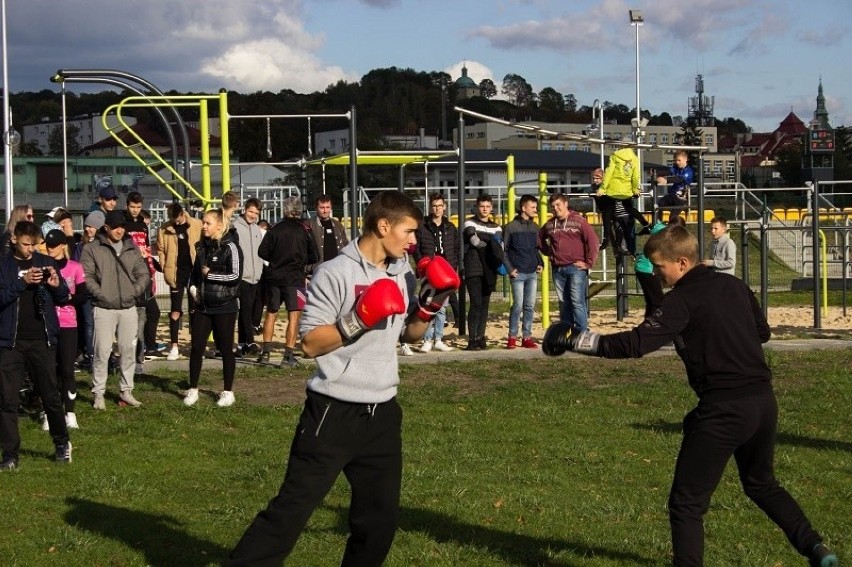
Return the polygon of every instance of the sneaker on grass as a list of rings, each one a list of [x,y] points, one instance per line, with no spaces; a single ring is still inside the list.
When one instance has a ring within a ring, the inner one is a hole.
[[[93,408],[96,410],[106,410],[104,395],[102,394],[95,394],[93,401]]]
[[[226,391],[222,391],[217,402],[217,407],[229,407],[235,403],[235,397],[232,391]]]
[[[175,345],[176,346],[172,346],[166,358],[171,361],[178,360],[180,357],[180,353],[177,346]]]
[[[198,401],[199,397],[199,393],[198,388],[189,388],[186,392],[183,401],[184,405],[188,406],[192,406]]]
[[[449,352],[455,350],[454,347],[449,346],[441,340],[436,340],[433,345],[434,350],[442,352]]]
[[[119,397],[120,404],[122,402],[128,406],[134,407],[138,407],[142,405],[142,402],[138,401],[133,395],[131,391],[128,390],[121,393]]]
[[[55,461],[62,463],[72,463],[72,445],[70,441],[66,442],[66,443],[55,446]]]

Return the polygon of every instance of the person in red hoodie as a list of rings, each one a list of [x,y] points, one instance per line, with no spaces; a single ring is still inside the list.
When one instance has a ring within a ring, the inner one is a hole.
[[[554,281],[560,303],[560,320],[564,323],[568,323],[578,331],[588,330],[588,312],[586,299],[589,283],[589,272],[598,257],[599,241],[597,235],[583,216],[570,208],[568,197],[565,193],[551,196],[550,203],[554,216],[538,231],[537,248],[544,255],[550,257]]]

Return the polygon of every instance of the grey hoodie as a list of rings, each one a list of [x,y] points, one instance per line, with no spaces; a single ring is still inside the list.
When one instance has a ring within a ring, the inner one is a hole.
[[[406,315],[394,315],[363,334],[351,343],[316,358],[317,370],[307,383],[308,389],[344,402],[373,404],[386,402],[396,396],[399,379],[396,345],[405,325]],[[300,323],[300,332],[303,336],[317,326],[336,323],[339,318],[353,309],[357,298],[365,288],[380,278],[390,278],[396,281],[408,306],[408,314],[417,308],[416,279],[411,269],[407,255],[390,263],[385,271],[367,262],[357,245],[357,240],[353,240],[342,249],[336,257],[319,265],[310,283],[307,301]]]

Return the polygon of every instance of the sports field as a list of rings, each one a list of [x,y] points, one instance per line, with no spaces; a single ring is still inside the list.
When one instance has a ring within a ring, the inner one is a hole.
[[[403,365],[400,401],[405,411],[404,434],[405,457],[401,525],[387,563],[394,566],[595,565],[665,565],[671,560],[666,498],[679,440],[679,422],[694,400],[674,354],[625,361],[610,361],[569,356],[500,359],[496,348],[486,360]],[[1,474],[0,554],[3,565],[215,565],[224,558],[255,514],[277,490],[310,368],[292,370],[239,366],[236,387],[237,405],[223,410],[214,406],[221,373],[204,370],[201,401],[189,409],[180,402],[186,371],[160,369],[139,379],[136,392],[145,405],[137,410],[108,404],[106,412],[93,412],[82,374],[78,431],[73,431],[74,461],[69,467],[52,463],[52,443],[34,419],[22,418],[23,447],[19,471]],[[770,351],[780,409],[777,474],[843,560],[849,557],[848,537],[852,531],[852,382],[849,349]],[[804,565],[774,526],[741,494],[732,465],[718,490],[706,520],[706,565]],[[311,520],[287,565],[338,565],[346,537],[347,484],[340,480]]]

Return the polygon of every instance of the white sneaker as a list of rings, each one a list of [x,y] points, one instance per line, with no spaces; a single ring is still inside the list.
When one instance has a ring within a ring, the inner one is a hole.
[[[427,353],[431,351],[433,347],[433,344],[431,340],[426,340],[419,349],[421,353]]]
[[[65,416],[66,424],[67,428],[72,429],[79,429],[78,421],[74,412],[68,412]]]
[[[180,354],[177,346],[172,346],[172,347],[168,354],[166,358],[171,361],[178,360],[180,356]]]
[[[104,395],[95,393],[93,401],[93,408],[96,410],[105,410],[105,402]]]
[[[42,430],[45,431],[49,431],[49,424],[47,416],[45,412],[41,412]]]
[[[434,343],[434,350],[442,352],[449,352],[455,350],[454,347],[452,347],[440,340],[436,340]]]
[[[414,354],[409,344],[407,343],[402,343],[401,346],[400,351],[400,355],[403,356],[413,356]]]
[[[135,368],[135,376],[139,376],[143,374],[144,374],[144,364],[142,363],[138,363],[137,361]]]
[[[133,407],[137,407],[142,406],[142,402],[141,402],[135,398],[130,390],[121,392],[119,399],[119,405],[123,404],[127,406]]]
[[[186,392],[183,402],[186,406],[192,406],[198,401],[199,397],[199,393],[197,388],[189,388]]]
[[[235,397],[232,391],[222,391],[217,402],[217,406],[222,407],[228,407],[234,404],[235,400]]]

